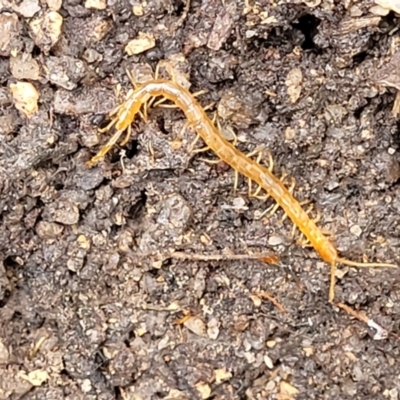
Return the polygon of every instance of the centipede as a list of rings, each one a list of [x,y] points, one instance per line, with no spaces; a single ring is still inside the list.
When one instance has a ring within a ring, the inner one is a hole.
[[[316,223],[302,207],[282,181],[273,174],[272,170],[240,151],[225,136],[220,129],[207,114],[195,96],[187,89],[172,79],[161,79],[155,78],[139,85],[135,84],[135,88],[128,93],[124,102],[115,108],[110,114],[111,121],[102,131],[106,131],[114,127],[114,134],[91,160],[86,164],[90,167],[99,162],[118,142],[122,135],[126,132],[126,137],[119,143],[124,146],[131,136],[132,124],[138,116],[144,116],[141,112],[142,107],[154,99],[160,97],[171,102],[184,113],[189,124],[202,139],[208,149],[237,172],[248,178],[250,182],[255,182],[260,190],[263,189],[276,203],[299,230],[304,235],[323,261],[330,264],[329,302],[334,302],[337,264],[341,264],[353,267],[376,268],[397,268],[397,264],[373,262],[368,263],[352,261],[340,256],[335,246],[325,234],[317,227]]]

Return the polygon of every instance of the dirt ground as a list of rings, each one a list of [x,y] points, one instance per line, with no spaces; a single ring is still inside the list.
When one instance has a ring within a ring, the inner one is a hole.
[[[233,189],[234,173],[227,165],[203,162],[215,159],[212,153],[191,154],[188,150],[195,136],[180,110],[158,107],[149,109],[148,121],[137,120],[127,146],[117,146],[93,169],[85,165],[112,133],[98,133],[109,121],[108,115],[132,86],[125,70],[146,81],[159,62],[169,68],[194,92],[208,90],[198,100],[217,112],[226,136],[230,126],[239,137],[238,149],[247,153],[262,145],[273,155],[276,176],[286,173],[296,179],[295,197],[301,201],[309,200],[320,213],[319,227],[329,232],[341,255],[356,261],[400,262],[399,121],[392,112],[400,79],[400,64],[396,62],[400,20],[396,14],[369,1],[339,2],[320,0],[275,2],[264,0],[168,0],[126,1],[28,0],[0,3],[0,399],[119,399],[123,400],[194,399],[378,399],[399,400],[400,387],[400,290],[398,270],[342,268],[337,273],[336,300],[352,308],[359,318],[328,302],[329,268],[312,248],[299,246],[298,233],[292,238],[290,221],[282,219],[282,211],[262,216],[262,212],[275,203],[248,197],[247,181],[241,177],[236,194]],[[232,256],[262,252],[280,256],[276,266],[254,259],[236,259]],[[167,256],[175,250],[193,255],[225,255],[223,260],[179,259]]]

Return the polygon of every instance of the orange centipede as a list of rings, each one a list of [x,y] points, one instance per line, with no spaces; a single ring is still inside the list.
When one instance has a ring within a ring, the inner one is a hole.
[[[111,126],[115,126],[115,133],[93,158],[87,163],[90,167],[102,159],[112,147],[116,144],[123,133],[127,131],[126,137],[121,144],[125,144],[129,139],[131,132],[131,125],[144,104],[153,98],[160,96],[171,101],[182,110],[190,124],[205,143],[207,147],[211,150],[223,161],[230,166],[238,173],[242,174],[257,184],[271,196],[308,240],[323,260],[331,265],[331,273],[329,293],[329,301],[333,303],[334,297],[335,275],[336,267],[338,263],[356,267],[385,267],[396,268],[397,264],[383,263],[368,263],[356,262],[340,257],[337,250],[331,241],[327,238],[303,209],[299,203],[281,181],[270,170],[244,154],[226,139],[206,113],[194,96],[186,89],[173,80],[153,79],[137,87],[127,95],[125,102],[112,111],[110,115],[115,116],[104,130],[108,130]]]

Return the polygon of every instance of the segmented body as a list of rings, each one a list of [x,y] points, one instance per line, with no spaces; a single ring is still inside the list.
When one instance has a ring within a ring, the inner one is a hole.
[[[266,168],[242,153],[229,142],[219,131],[198,102],[188,90],[169,80],[157,79],[146,83],[128,95],[126,102],[116,109],[116,117],[111,124],[115,124],[116,133],[95,157],[89,162],[90,166],[100,160],[112,147],[118,140],[121,134],[130,127],[142,105],[154,97],[161,96],[170,100],[178,106],[184,113],[187,119],[206,144],[218,157],[235,170],[258,184],[275,200],[293,222],[309,241],[324,261],[328,262],[332,265],[331,276],[330,300],[333,300],[334,276],[334,269],[337,262],[341,262],[349,265],[371,267],[396,267],[392,264],[368,263],[357,263],[339,257],[335,247],[310,218],[298,202],[278,178]]]

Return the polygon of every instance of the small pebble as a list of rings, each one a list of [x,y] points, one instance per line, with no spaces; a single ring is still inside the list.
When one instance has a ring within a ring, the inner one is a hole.
[[[39,94],[35,87],[31,83],[27,82],[19,82],[10,85],[10,89],[13,97],[15,107],[24,114],[28,117],[35,113],[38,109],[38,104]]]
[[[32,58],[31,54],[20,54],[15,57],[10,57],[10,69],[12,74],[15,79],[20,80],[40,80],[40,70],[39,65],[36,60]]]
[[[31,21],[29,25],[33,33],[35,44],[39,47],[46,53],[57,43],[61,35],[63,22],[63,18],[60,14],[55,11],[50,11],[50,12]]]
[[[22,26],[18,18],[17,14],[4,13],[0,15],[0,56],[9,57],[12,52],[19,51],[22,47],[22,39],[21,41],[22,33]]]
[[[272,246],[276,246],[281,244],[283,243],[283,239],[280,236],[276,235],[272,235],[268,240],[268,244]]]
[[[362,230],[359,225],[354,225],[350,227],[350,232],[354,235],[358,237],[362,234]]]
[[[272,370],[274,367],[272,359],[267,355],[264,355],[264,362],[267,367]]]
[[[142,4],[137,4],[137,3],[132,6],[132,11],[135,16],[142,16],[144,15],[144,11],[143,6]]]
[[[85,3],[85,8],[92,9],[103,10],[106,8],[107,4],[105,0],[86,0]]]
[[[155,41],[154,35],[141,32],[140,32],[137,38],[134,39],[128,42],[128,43],[125,47],[125,52],[130,56],[142,53],[154,47],[155,47],[156,42]]]

